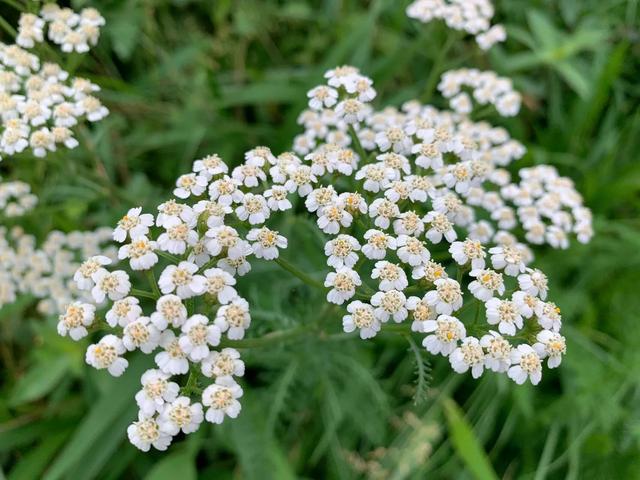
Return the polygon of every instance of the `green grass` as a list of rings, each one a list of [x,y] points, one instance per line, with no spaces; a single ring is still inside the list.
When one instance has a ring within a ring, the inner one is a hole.
[[[537,262],[551,279],[551,296],[562,309],[569,351],[560,369],[546,373],[539,387],[519,386],[490,373],[478,381],[452,374],[446,360],[431,357],[417,378],[415,353],[402,337],[382,334],[377,342],[357,342],[338,336],[305,336],[248,350],[242,416],[217,428],[207,426],[164,453],[141,454],[125,440],[125,428],[135,415],[133,396],[147,359],[136,358],[123,378],[113,379],[84,365],[83,346],[56,336],[54,319],[37,318],[28,299],[0,311],[0,467],[9,479],[170,478],[358,478],[364,460],[384,478],[640,479],[640,85],[639,3],[635,1],[567,0],[502,1],[496,3],[497,18],[507,26],[509,40],[485,56],[459,35],[440,68],[473,66],[510,76],[525,97],[522,114],[501,123],[529,149],[520,165],[549,163],[574,180],[593,212],[596,235],[590,244],[563,251],[537,250]],[[176,176],[189,169],[193,158],[216,151],[231,164],[239,163],[245,150],[263,143],[278,152],[286,150],[299,130],[295,118],[305,104],[305,92],[319,81],[325,69],[341,63],[353,63],[374,79],[382,104],[433,97],[431,74],[450,32],[440,24],[420,25],[406,18],[403,3],[395,0],[291,0],[109,0],[95,2],[109,21],[98,47],[77,70],[105,88],[102,95],[112,114],[83,135],[88,147],[48,158],[44,166],[26,157],[0,162],[3,177],[29,181],[48,212],[30,217],[26,226],[41,237],[52,228],[67,230],[111,224],[134,202],[152,208],[168,194]],[[241,285],[254,311],[254,336],[315,321],[318,293],[272,266],[258,264],[252,277]],[[319,242],[312,225],[300,217],[280,228],[297,232],[290,248],[308,259],[307,271],[321,271],[312,254]],[[317,321],[335,332],[340,318],[332,309],[321,312]],[[16,13],[4,4],[0,14],[15,25]],[[96,182],[81,181],[87,169],[101,172]],[[418,400],[413,399],[417,382],[430,384]]]

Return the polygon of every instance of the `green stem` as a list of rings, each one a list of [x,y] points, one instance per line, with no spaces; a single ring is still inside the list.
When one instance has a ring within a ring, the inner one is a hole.
[[[363,147],[352,124],[349,124],[348,127],[349,133],[354,144],[355,149],[359,156],[361,157],[361,161],[364,162],[367,160],[368,156]]]
[[[14,27],[7,22],[4,17],[0,16],[0,27],[5,30],[8,34],[14,37],[18,36],[17,35],[17,32]]]
[[[255,348],[268,346],[285,341],[289,341],[300,337],[310,332],[309,326],[302,326],[290,329],[272,332],[258,338],[250,338],[239,340],[223,340],[220,345],[220,348],[228,347],[237,348]]]
[[[158,298],[162,295],[159,289],[154,273],[152,269],[150,269],[145,271],[146,276],[150,285],[152,289],[153,294]]]
[[[316,288],[323,290],[325,290],[324,284],[316,280],[287,261],[280,257],[275,259],[275,262],[285,270],[297,277],[305,283]]]
[[[161,257],[165,258],[171,262],[176,264],[180,263],[181,259],[171,254],[161,250],[156,250],[155,253]]]
[[[441,74],[449,52],[458,37],[455,33],[448,31],[447,35],[447,39],[444,45],[436,57],[430,71],[426,84],[424,94],[420,97],[421,102],[426,104],[431,100]]]
[[[146,291],[133,288],[131,290],[131,295],[136,296],[148,298],[155,300],[158,298],[151,292]]]

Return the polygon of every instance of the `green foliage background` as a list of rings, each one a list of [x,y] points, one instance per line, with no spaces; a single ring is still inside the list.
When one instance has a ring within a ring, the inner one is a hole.
[[[321,309],[321,294],[263,264],[240,286],[252,305],[252,335],[259,338],[271,331],[289,332],[244,352],[248,367],[242,416],[215,429],[207,425],[186,440],[174,442],[168,453],[141,454],[126,441],[125,429],[137,413],[133,396],[149,359],[134,358],[126,375],[118,380],[84,366],[84,347],[55,335],[55,319],[38,319],[28,299],[0,311],[0,469],[9,479],[224,478],[262,479],[315,478],[640,479],[640,119],[640,26],[638,0],[497,0],[497,21],[506,24],[510,40],[485,55],[469,40],[437,23],[424,26],[405,17],[405,0],[105,0],[73,3],[76,8],[91,3],[108,19],[98,48],[80,62],[77,71],[104,87],[101,96],[112,112],[108,118],[81,134],[85,147],[39,161],[27,157],[6,159],[0,165],[3,177],[30,181],[43,204],[24,227],[42,237],[49,229],[86,229],[115,222],[133,203],[152,208],[169,193],[174,180],[200,155],[217,151],[231,164],[239,163],[245,150],[262,143],[279,152],[290,148],[307,90],[319,82],[325,69],[344,63],[355,64],[374,79],[381,104],[396,104],[414,97],[443,106],[432,90],[441,68],[472,66],[510,76],[526,99],[520,116],[502,122],[529,150],[519,165],[550,163],[575,180],[595,216],[596,235],[591,244],[564,251],[536,250],[538,265],[550,275],[552,298],[562,307],[569,350],[561,368],[545,374],[540,387],[519,386],[490,373],[478,381],[451,373],[446,359],[426,358],[401,337],[387,334],[367,343],[339,334],[340,316],[332,308]],[[295,234],[289,253],[312,274],[324,272],[323,260],[316,254],[320,241],[312,225],[300,217],[280,227]],[[0,1],[3,19],[15,26],[18,13]],[[297,335],[296,326],[314,324],[310,334]],[[453,41],[452,53],[441,59],[442,45]]]

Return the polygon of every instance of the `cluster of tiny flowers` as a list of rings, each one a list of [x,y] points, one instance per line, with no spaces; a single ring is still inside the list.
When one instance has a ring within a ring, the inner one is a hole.
[[[491,20],[494,15],[494,8],[490,0],[417,0],[407,7],[407,16],[423,23],[428,23],[434,20],[443,20],[449,28],[465,32],[474,36],[477,43],[482,50],[489,50],[494,44],[506,41],[506,33],[504,27],[498,24],[491,26]]]
[[[11,45],[0,44],[0,113],[2,124],[0,131],[0,153],[11,156],[29,149],[34,156],[43,157],[61,147],[72,149],[78,146],[72,128],[82,121],[96,122],[102,119],[108,114],[108,110],[93,94],[99,90],[98,86],[83,78],[72,77],[57,64],[44,62],[36,55],[15,44]],[[36,30],[42,19],[25,14],[21,20],[21,25]],[[91,8],[85,17],[91,18]]]
[[[96,45],[99,39],[101,27],[105,25],[105,20],[95,8],[86,8],[77,13],[68,8],[62,8],[52,2],[43,6],[39,15],[28,13],[23,13],[19,20],[18,34],[16,38],[16,44],[23,48],[30,49],[45,40],[45,28],[49,40],[55,44],[59,45],[62,51],[68,53],[74,52],[85,53],[89,51],[91,47]]]
[[[66,305],[82,294],[76,287],[73,277],[82,259],[99,253],[106,258],[116,258],[117,251],[104,245],[110,240],[110,229],[103,228],[88,232],[79,232],[64,233],[57,231],[51,232],[39,247],[34,236],[26,234],[19,226],[8,230],[4,227],[0,227],[0,307],[15,302],[21,295],[28,295],[38,299],[37,310],[43,315],[54,315],[64,311]]]
[[[31,189],[29,185],[20,181],[11,181],[9,182],[0,182],[0,205],[1,215],[8,218],[23,216],[34,208],[38,201],[37,197],[31,193]]]
[[[534,384],[540,382],[544,358],[550,368],[557,367],[565,350],[565,340],[560,334],[561,318],[558,307],[546,301],[548,288],[546,274],[530,266],[534,256],[529,247],[508,231],[517,226],[516,211],[505,205],[505,201],[536,209],[538,219],[547,218],[554,224],[576,231],[579,224],[585,242],[590,235],[590,214],[568,180],[560,178],[550,166],[521,170],[522,184],[509,184],[510,175],[503,167],[525,154],[524,148],[501,129],[470,121],[466,115],[444,112],[411,101],[400,110],[391,107],[377,112],[366,103],[376,96],[371,82],[354,68],[343,66],[326,73],[327,83],[309,91],[309,109],[298,118],[306,131],[294,140],[294,150],[307,160],[308,182],[313,185],[299,192],[309,212],[316,215],[318,227],[329,237],[324,250],[330,271],[326,277],[327,301],[346,307],[342,328],[347,332],[358,331],[362,339],[374,337],[386,323],[411,321],[410,330],[424,334],[423,346],[431,353],[447,356],[455,372],[470,372],[476,378],[486,369],[505,373],[520,385],[528,378]],[[458,313],[475,306],[476,320],[465,326]],[[530,228],[533,212],[516,210],[525,228]],[[576,220],[569,225],[561,208],[570,207]],[[521,201],[525,191],[530,194],[530,202]],[[360,96],[366,85],[367,98]],[[548,241],[554,247],[564,246]]]
[[[216,154],[194,161],[192,172],[178,177],[173,198],[159,205],[155,215],[132,207],[111,232],[113,240],[119,244],[118,258],[124,265],[119,266],[104,256],[89,257],[75,273],[77,288],[91,294],[91,301],[72,302],[59,318],[58,332],[78,341],[95,329],[109,329],[110,333],[88,348],[85,358],[88,364],[117,376],[122,375],[128,364],[123,354],[136,349],[154,356],[156,367],[142,376],[142,389],[136,397],[140,410],[139,419],[127,429],[130,441],[142,450],[167,448],[174,435],[196,431],[203,420],[218,424],[226,417],[234,418],[239,414],[242,389],[234,378],[243,376],[244,366],[236,349],[222,348],[225,341],[242,339],[251,323],[249,304],[236,290],[236,277],[246,275],[251,269],[250,258],[275,260],[287,245],[287,239],[265,224],[279,212],[293,208],[288,196],[305,191],[316,178],[291,153],[275,157],[268,148],[258,147],[246,153],[244,163],[231,170]],[[189,378],[180,389],[178,377],[189,374]]]
[[[498,76],[494,71],[480,71],[476,69],[459,69],[446,72],[439,83],[438,88],[442,95],[449,100],[450,107],[457,113],[468,116],[473,110],[473,100],[482,105],[493,105],[501,116],[510,117],[518,114],[521,104],[521,95],[514,89],[510,79]],[[471,91],[471,95],[462,89],[467,86]]]

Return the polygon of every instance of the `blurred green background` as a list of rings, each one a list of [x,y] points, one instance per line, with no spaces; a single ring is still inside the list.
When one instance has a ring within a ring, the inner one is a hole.
[[[10,479],[197,479],[379,478],[640,479],[640,86],[639,1],[601,0],[497,1],[495,21],[506,25],[509,39],[485,55],[472,41],[436,22],[425,26],[405,17],[406,1],[390,0],[108,0],[71,3],[76,7],[95,5],[108,20],[98,47],[82,60],[76,71],[101,85],[111,116],[81,133],[87,146],[47,160],[45,180],[31,158],[5,159],[0,166],[3,177],[30,181],[43,207],[28,218],[29,228],[41,237],[53,227],[67,231],[113,224],[133,203],[152,209],[168,195],[176,176],[190,169],[193,158],[217,151],[230,165],[239,163],[245,150],[264,143],[278,153],[288,149],[297,133],[296,116],[306,105],[306,90],[320,82],[323,71],[340,63],[353,63],[374,79],[380,106],[417,98],[445,106],[433,93],[434,66],[447,37],[457,36],[442,68],[477,67],[511,77],[524,96],[524,108],[515,119],[487,118],[504,126],[529,149],[519,166],[549,163],[574,180],[594,214],[596,236],[590,244],[565,251],[536,250],[537,264],[550,276],[552,298],[562,308],[569,351],[560,369],[546,372],[539,387],[516,386],[504,377],[486,373],[478,382],[451,372],[447,360],[413,352],[403,339],[385,333],[370,343],[339,336],[340,316],[332,309],[318,311],[319,293],[261,263],[240,287],[252,306],[252,336],[316,321],[323,333],[259,346],[242,353],[248,367],[241,417],[214,428],[207,424],[185,441],[178,439],[166,453],[139,453],[126,439],[125,428],[136,416],[135,394],[141,372],[150,359],[134,358],[126,375],[118,380],[84,366],[84,343],[75,344],[55,334],[55,318],[39,319],[28,299],[0,311],[0,470]],[[313,255],[321,241],[310,222],[300,217],[281,227],[295,233],[296,260],[311,272],[323,272],[322,258]],[[18,13],[0,1],[2,17],[15,26]],[[93,170],[103,183],[86,182],[81,167]]]

